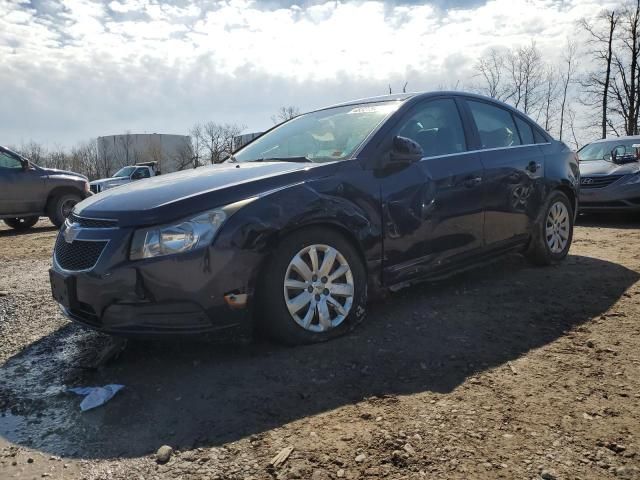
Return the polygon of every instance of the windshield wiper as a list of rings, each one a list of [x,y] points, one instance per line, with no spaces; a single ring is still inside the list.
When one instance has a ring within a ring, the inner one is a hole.
[[[253,161],[260,162],[274,161],[289,162],[296,162],[300,163],[309,162],[313,163],[312,160],[305,156],[298,156],[294,157],[280,157],[260,158]]]

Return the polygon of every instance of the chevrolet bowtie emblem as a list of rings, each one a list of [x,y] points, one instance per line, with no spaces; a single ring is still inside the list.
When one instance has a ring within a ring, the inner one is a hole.
[[[67,243],[72,243],[77,237],[79,233],[79,229],[80,225],[77,223],[72,223],[65,229],[63,233],[64,239]]]

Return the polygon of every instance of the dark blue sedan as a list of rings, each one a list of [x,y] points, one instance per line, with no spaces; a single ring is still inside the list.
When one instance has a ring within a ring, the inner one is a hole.
[[[202,333],[233,327],[259,327],[281,341],[293,344],[323,341],[348,331],[365,318],[368,294],[459,271],[509,252],[521,252],[538,265],[563,261],[570,247],[578,196],[579,172],[575,154],[516,109],[484,97],[452,91],[378,97],[350,102],[301,115],[270,130],[233,154],[225,163],[132,183],[90,198],[78,204],[58,235],[50,275],[53,294],[68,317],[103,332],[122,335]]]

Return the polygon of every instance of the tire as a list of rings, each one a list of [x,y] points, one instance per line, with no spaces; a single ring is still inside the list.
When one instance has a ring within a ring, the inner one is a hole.
[[[357,249],[343,236],[331,228],[312,227],[292,233],[282,240],[264,269],[259,283],[258,302],[262,317],[259,326],[274,340],[290,345],[308,344],[326,341],[344,334],[351,330],[366,317],[367,285],[366,270]],[[291,263],[296,259],[307,264],[306,277],[300,273],[304,268],[299,269]],[[290,301],[300,297],[300,309],[294,313],[289,312],[298,304]],[[325,259],[329,262],[333,256],[334,260],[328,269],[323,270]],[[317,268],[313,269],[312,252],[315,248]]]
[[[83,199],[79,194],[71,193],[63,193],[52,198],[49,203],[47,209],[48,216],[50,220],[56,227],[60,228],[64,222],[67,216],[75,205]]]
[[[530,245],[525,255],[533,264],[543,266],[557,264],[566,258],[572,242],[574,223],[574,216],[573,207],[567,196],[559,191],[553,191],[547,200],[539,218],[536,222]]]
[[[35,225],[38,222],[39,218],[38,216],[29,216],[31,217],[10,218],[4,219],[4,223],[11,228],[17,231],[24,231],[29,229]]]

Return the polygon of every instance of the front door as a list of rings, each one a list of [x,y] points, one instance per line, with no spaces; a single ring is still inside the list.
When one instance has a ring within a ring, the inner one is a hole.
[[[6,152],[0,150],[0,215],[27,213],[30,206],[27,199],[24,194],[22,181],[28,173],[24,168],[23,162],[14,156]]]
[[[480,250],[483,245],[483,220],[482,197],[483,168],[479,153],[468,152],[466,134],[456,101],[449,97],[442,97],[419,104],[406,114],[390,134],[390,138],[397,135],[413,139],[422,146],[425,155],[422,160],[400,169],[386,171],[382,176],[381,187],[384,233],[384,267],[385,283],[393,284],[455,266],[468,255]]]

